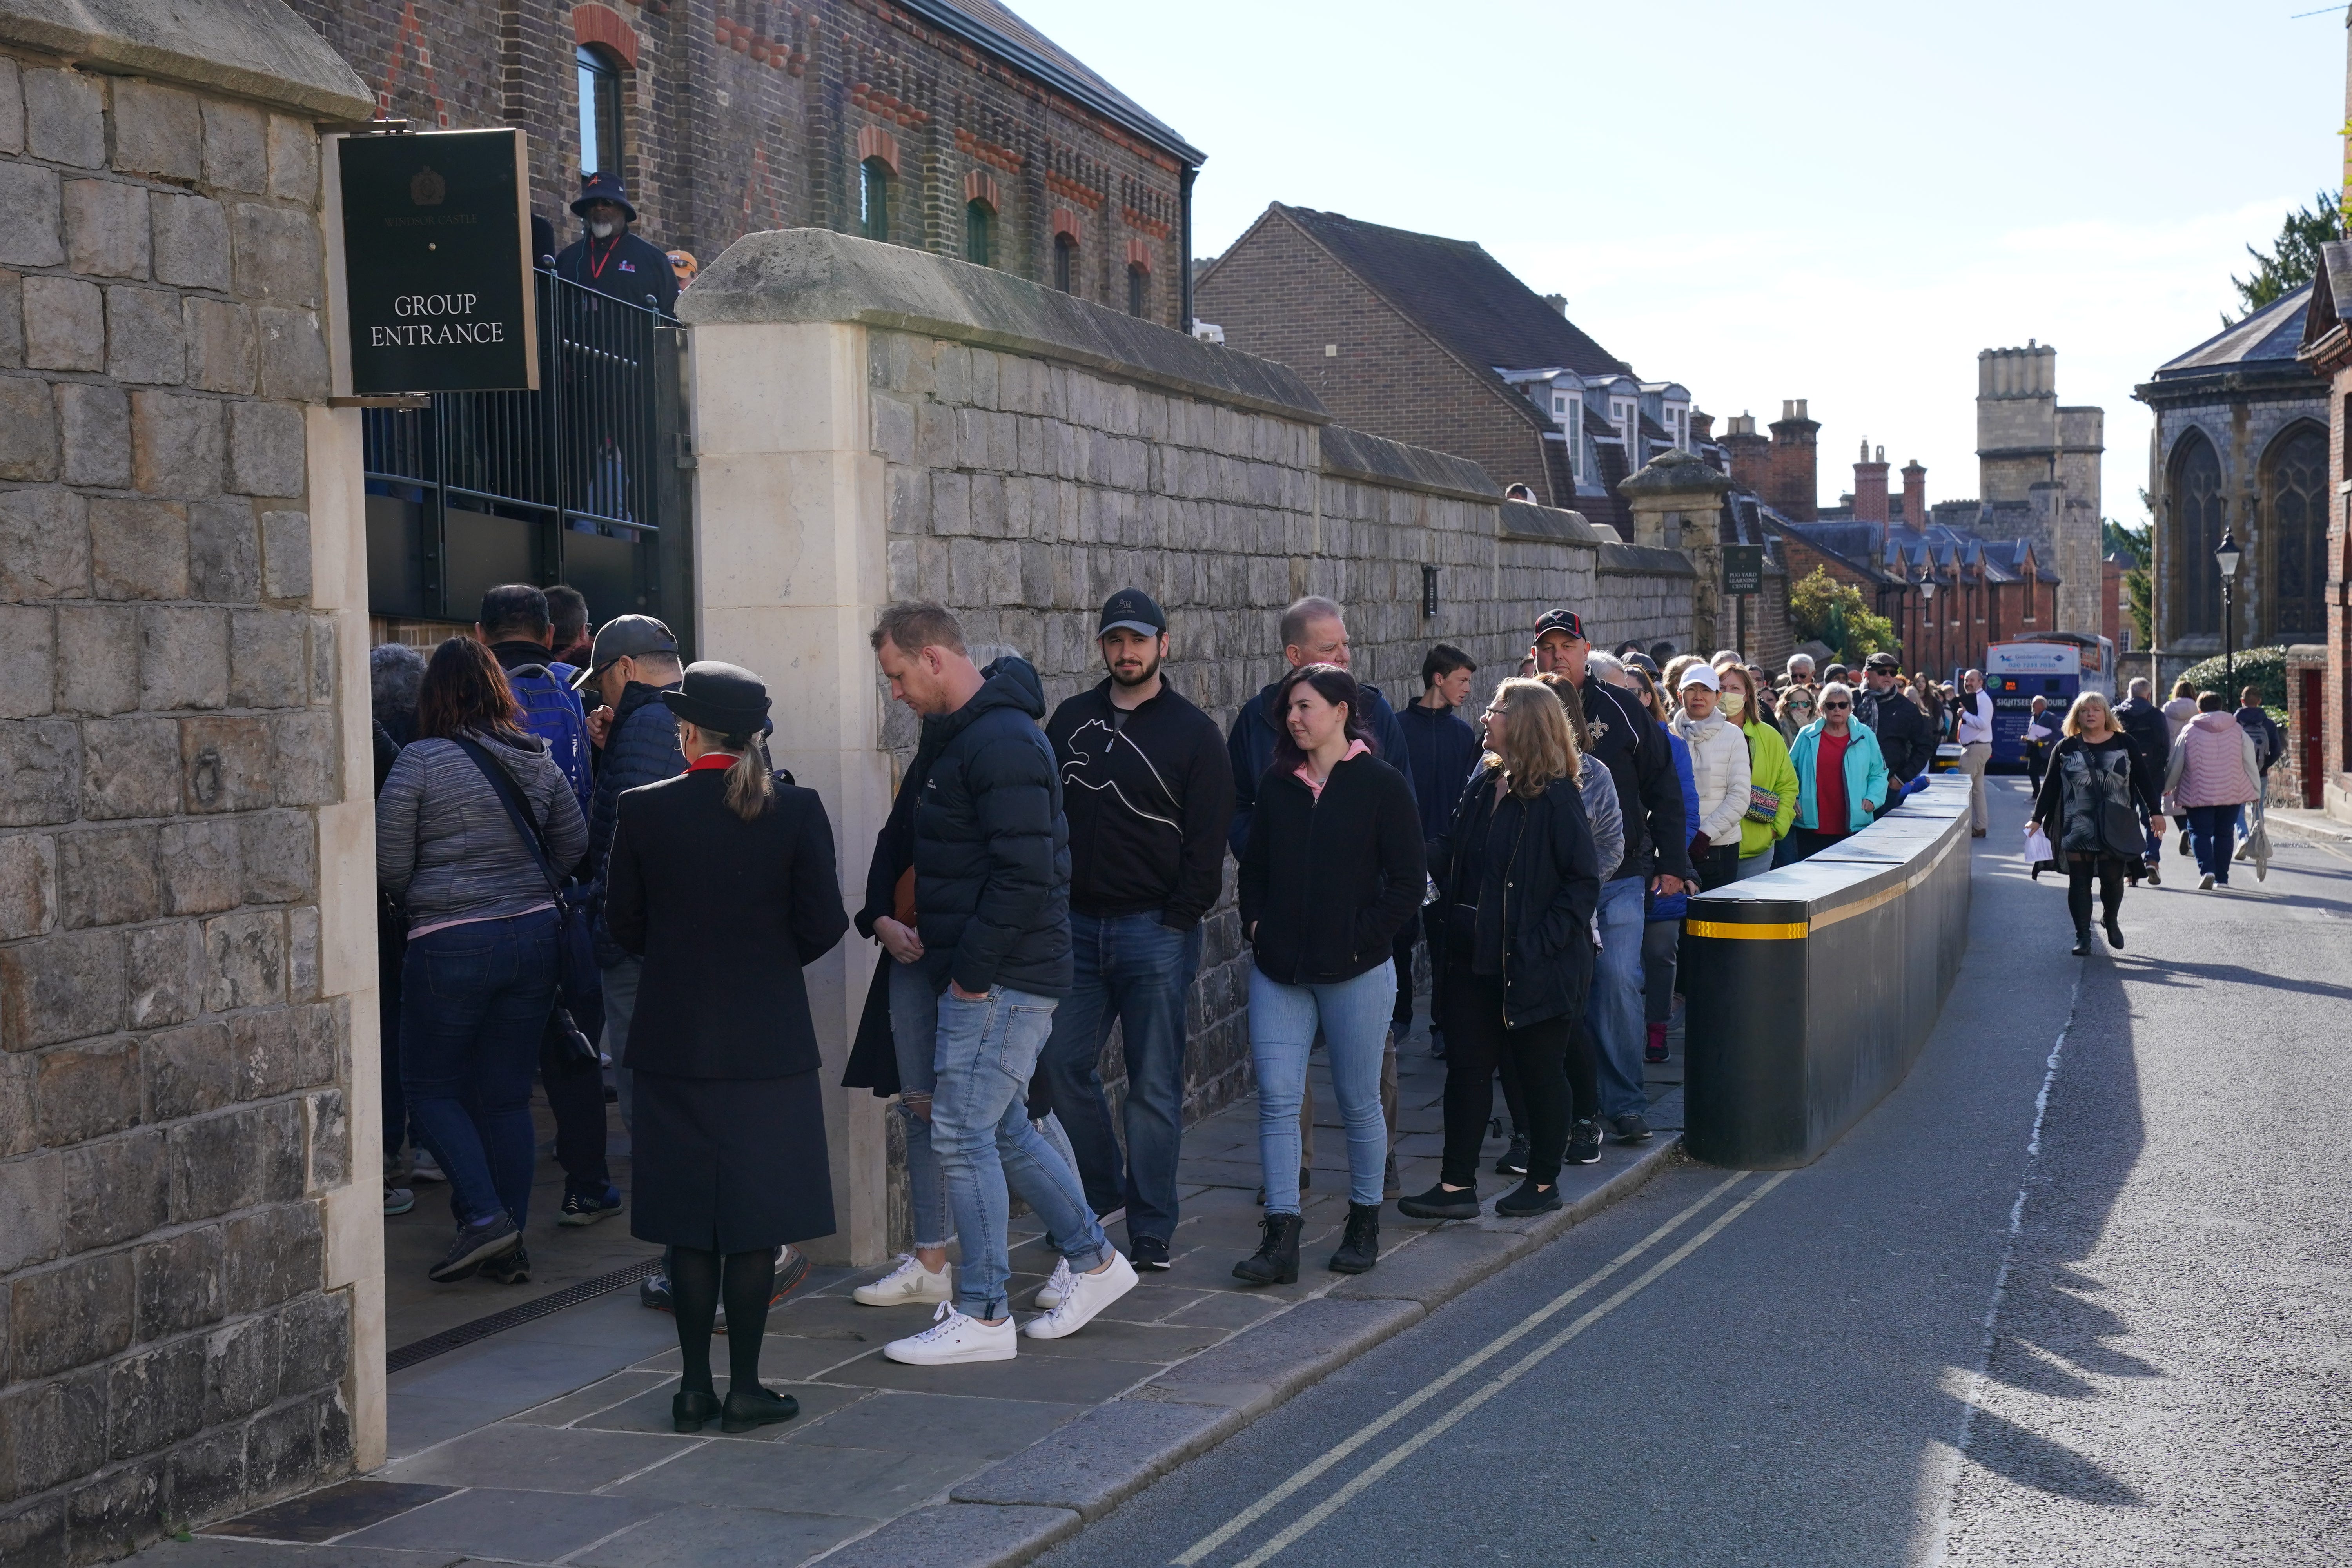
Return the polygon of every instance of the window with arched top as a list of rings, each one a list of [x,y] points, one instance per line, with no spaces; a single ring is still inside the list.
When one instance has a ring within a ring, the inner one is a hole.
[[[2289,633],[2324,638],[2326,623],[2325,591],[2327,574],[2327,434],[2315,426],[2303,425],[2275,442],[2267,460],[2263,489],[2270,504],[2274,573],[2270,625],[2261,629],[2261,640],[2271,641]]]
[[[889,164],[878,156],[866,158],[860,164],[859,203],[859,232],[862,237],[872,240],[887,242],[890,237],[890,218],[889,210],[892,179]]]
[[[2199,433],[2191,433],[2175,452],[2171,494],[2175,537],[2179,542],[2179,633],[2185,635],[2219,635],[2221,627],[2220,575],[2214,554],[2226,531],[2226,506],[2218,456],[2210,442]]]
[[[1065,292],[1076,292],[1079,274],[1077,244],[1074,237],[1066,233],[1056,234],[1055,240],[1053,281],[1055,288]]]
[[[1148,310],[1150,273],[1148,269],[1138,264],[1130,263],[1127,269],[1127,310],[1131,316],[1143,317]]]
[[[986,202],[975,199],[968,202],[965,210],[964,258],[969,262],[982,266],[994,266],[994,214]]]
[[[623,172],[622,124],[622,91],[619,63],[602,48],[583,45],[575,48],[580,138],[580,169],[583,174]]]

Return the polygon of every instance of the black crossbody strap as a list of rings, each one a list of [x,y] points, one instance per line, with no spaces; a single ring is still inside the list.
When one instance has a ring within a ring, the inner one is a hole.
[[[540,826],[526,807],[511,777],[478,743],[458,737],[452,738],[487,779],[509,816],[510,821],[532,854],[552,891],[561,894],[562,884],[552,867]]]

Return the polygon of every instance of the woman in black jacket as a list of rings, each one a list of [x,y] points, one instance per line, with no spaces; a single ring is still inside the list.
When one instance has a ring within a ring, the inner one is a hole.
[[[1444,918],[1442,996],[1449,1041],[1444,1159],[1438,1185],[1399,1205],[1417,1218],[1469,1218],[1477,1215],[1476,1172],[1498,1058],[1513,1063],[1528,1114],[1530,1146],[1524,1183],[1496,1205],[1498,1215],[1526,1215],[1559,1208],[1557,1178],[1575,1113],[1573,1161],[1591,1163],[1599,1152],[1597,1067],[1589,1036],[1580,1028],[1593,967],[1591,921],[1601,892],[1600,867],[1578,780],[1581,762],[1561,704],[1537,680],[1503,681],[1485,715],[1488,752],[1431,857]]]
[[[1297,1278],[1299,1233],[1297,1117],[1309,1050],[1318,1028],[1325,1037],[1349,1148],[1350,1204],[1346,1234],[1328,1267],[1339,1272],[1363,1273],[1376,1263],[1387,1138],[1380,1095],[1381,1065],[1396,985],[1391,951],[1396,933],[1418,909],[1426,879],[1424,852],[1413,795],[1401,773],[1370,753],[1358,683],[1337,665],[1313,664],[1298,668],[1280,685],[1274,701],[1285,731],[1256,791],[1256,806],[1240,862],[1238,897],[1244,932],[1255,950],[1250,978],[1249,1026],[1258,1087],[1265,1213],[1262,1245],[1233,1272],[1249,1284],[1288,1283]]]
[[[2142,858],[2144,822],[2160,842],[2165,820],[2160,809],[2161,790],[2147,757],[2121,729],[2105,696],[2091,691],[2076,698],[2063,723],[2064,737],[2053,747],[2026,827],[2042,827],[2069,879],[2068,900],[2076,932],[2074,954],[2087,955],[2091,943],[2093,880],[2097,880],[2108,942],[2117,951],[2126,945],[2118,917],[2125,884],[2148,873],[2156,857]]]
[[[705,662],[688,667],[681,689],[660,694],[677,718],[687,773],[622,794],[608,868],[605,919],[614,940],[646,961],[625,1061],[635,1076],[634,1236],[672,1247],[671,1283],[685,1370],[672,1409],[676,1430],[695,1432],[715,1415],[730,1433],[792,1417],[798,1404],[759,1387],[758,1364],[779,1247],[835,1230],[816,1042],[801,968],[835,947],[848,922],[839,894],[831,830],[818,796],[770,772],[761,739],[770,700],[757,677],[734,666]],[[709,1345],[722,1280],[730,1335],[730,1391],[721,1406],[711,1384]]]

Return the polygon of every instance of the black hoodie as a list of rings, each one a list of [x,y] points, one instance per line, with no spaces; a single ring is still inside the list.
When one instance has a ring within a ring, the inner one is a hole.
[[[1223,739],[1213,720],[1171,687],[1124,713],[1113,708],[1108,679],[1061,703],[1045,727],[1060,763],[1074,853],[1073,909],[1097,919],[1155,912],[1171,930],[1189,930],[1198,924],[1222,891],[1225,834],[1234,808],[1233,784]]]
[[[923,782],[914,816],[914,865],[919,931],[928,952],[953,951],[950,978],[965,992],[978,994],[996,984],[1045,997],[1068,994],[1073,973],[1067,916],[1071,860],[1055,754],[1037,721],[1045,712],[1041,684],[1028,662],[1010,655],[988,666],[982,689],[959,710],[935,721],[940,749]]]

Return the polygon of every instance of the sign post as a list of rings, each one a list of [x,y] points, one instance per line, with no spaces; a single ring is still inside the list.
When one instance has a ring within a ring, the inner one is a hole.
[[[352,394],[363,398],[439,392],[540,389],[538,321],[530,256],[525,133],[514,128],[414,134],[348,135],[336,139],[338,211],[329,216],[342,242],[342,308]]]
[[[1736,598],[1736,645],[1744,659],[1748,656],[1746,642],[1746,607],[1748,595],[1761,591],[1764,546],[1749,544],[1728,544],[1721,547],[1723,568],[1723,591]]]

